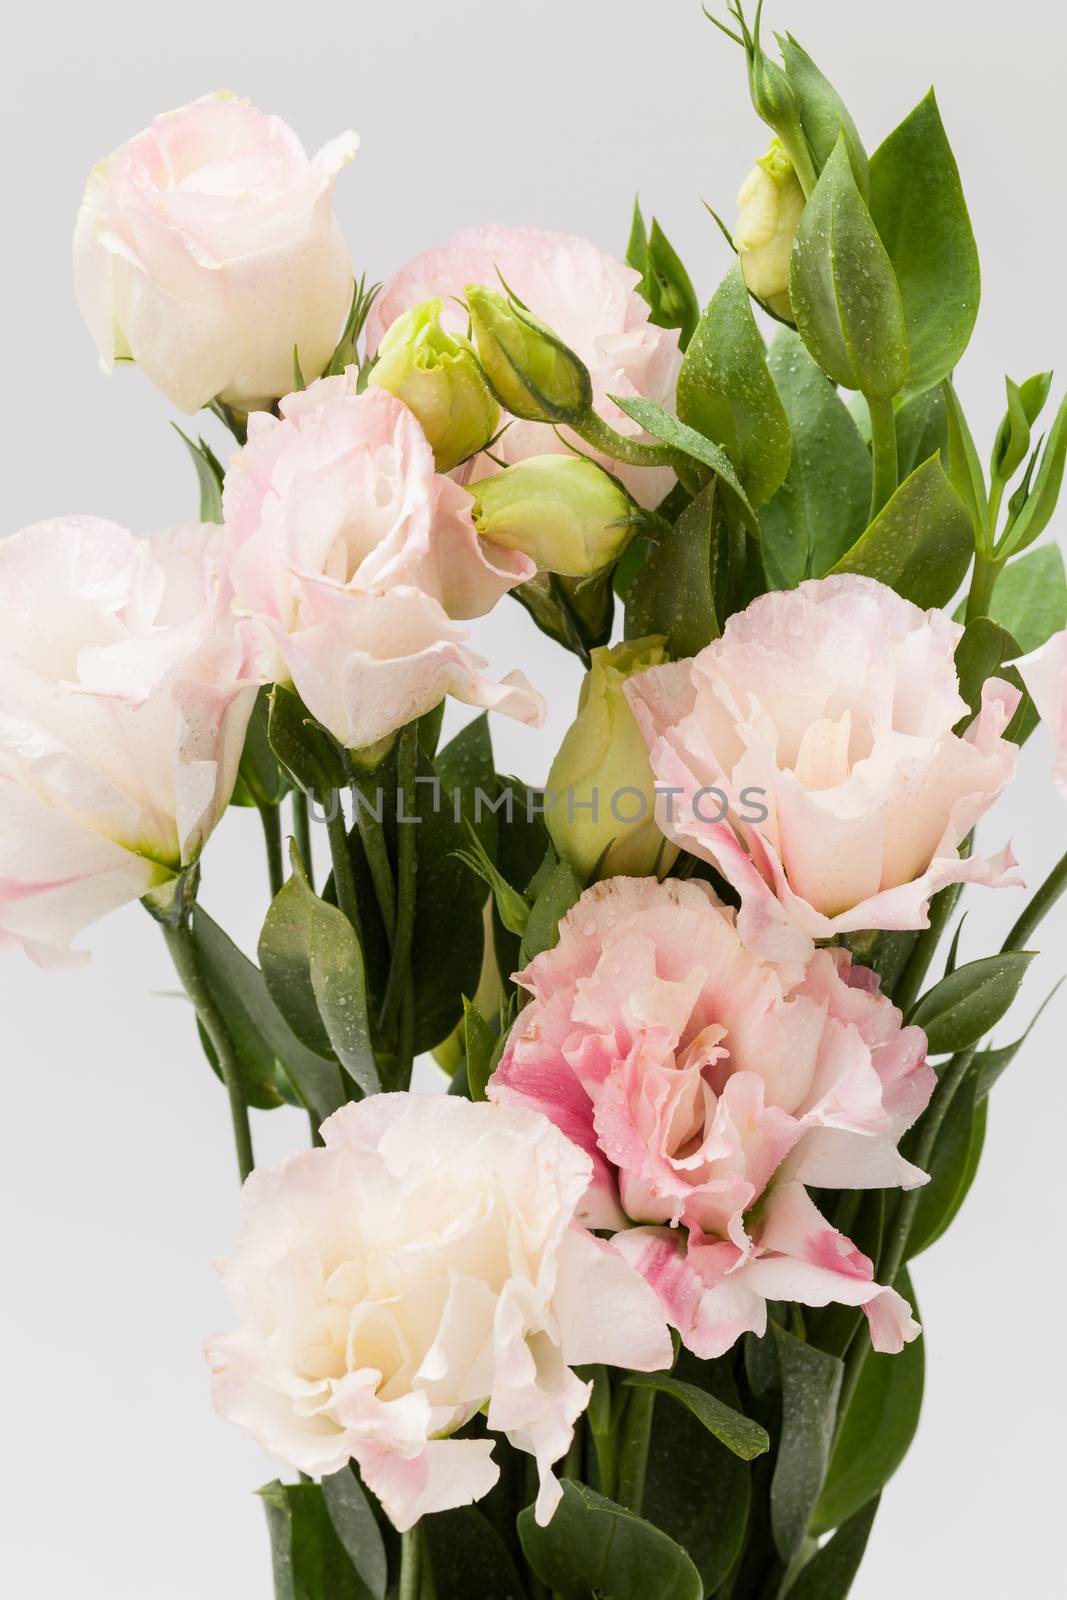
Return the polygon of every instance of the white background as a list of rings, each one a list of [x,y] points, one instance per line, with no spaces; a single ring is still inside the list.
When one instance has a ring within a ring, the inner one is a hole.
[[[350,124],[362,134],[362,153],[337,181],[337,203],[358,268],[380,278],[459,225],[496,220],[574,230],[622,253],[634,190],[660,218],[706,298],[729,263],[700,199],[731,217],[735,191],[767,136],[748,108],[741,55],[703,20],[696,0],[471,0],[230,5],[87,0],[80,6],[22,6],[7,22],[3,284],[4,532],[48,515],[94,511],[143,532],[192,514],[196,487],[167,406],[135,371],[104,380],[72,302],[68,242],[87,166],[162,110],[224,85],[285,116],[311,148]],[[224,1098],[201,1057],[154,928],[136,906],[91,931],[92,967],[56,977],[10,957],[0,968],[4,1148],[0,1388],[4,1586],[9,1595],[124,1600],[265,1600],[270,1592],[267,1538],[253,1488],[274,1472],[255,1447],[212,1415],[198,1346],[228,1316],[209,1264],[235,1232],[236,1196]],[[1060,997],[995,1093],[983,1170],[960,1221],[915,1269],[928,1343],[928,1398],[916,1446],[886,1495],[855,1596],[1050,1600],[1067,1592],[1062,1570],[1063,1274],[1066,1002]],[[769,0],[770,24],[795,32],[844,93],[871,149],[935,81],[963,172],[984,262],[983,312],[959,381],[984,451],[999,415],[1004,368],[1017,377],[1064,362],[1063,75],[1067,14],[1057,0]],[[572,709],[578,673],[507,601],[477,632],[498,674],[520,662],[554,702],[540,735],[498,724],[500,767],[542,779]],[[1010,835],[1033,883],[1063,850],[1067,813],[1048,787],[1049,754],[1043,733],[1027,748],[1016,790],[983,827],[990,848]],[[249,945],[266,904],[256,815],[233,812],[208,851],[206,903]],[[1018,912],[1020,893],[972,891],[964,955],[986,953]],[[1050,919],[1019,1013],[1032,1011],[1065,965],[1065,914]],[[303,1120],[286,1111],[254,1116],[260,1160],[304,1139]]]

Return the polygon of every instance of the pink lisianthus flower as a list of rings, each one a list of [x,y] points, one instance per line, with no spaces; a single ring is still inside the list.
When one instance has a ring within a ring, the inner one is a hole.
[[[617,1230],[613,1244],[653,1284],[687,1345],[702,1358],[720,1355],[745,1331],[764,1332],[767,1299],[793,1299],[816,1307],[833,1301],[865,1308],[877,1349],[895,1350],[918,1331],[901,1296],[873,1281],[873,1265],[819,1215],[804,1186],[856,1189],[919,1185],[926,1177],[899,1155],[898,1140],[926,1106],[934,1084],[922,1029],[902,1026],[901,1013],[879,992],[875,975],[852,966],[847,951],[818,950],[807,963],[774,963],[755,954],[741,942],[733,914],[702,881],[615,878],[589,888],[563,921],[559,942],[516,977],[534,998],[520,1014],[488,1091],[493,1101],[543,1110],[593,1161],[593,1179],[580,1212],[588,1226]]]
[[[1051,737],[1055,753],[1053,780],[1059,793],[1067,799],[1067,629],[1052,636],[1045,644],[1016,663],[1028,691]]]
[[[598,1362],[651,1371],[671,1364],[671,1341],[662,1307],[644,1279],[614,1249],[579,1225],[574,1214],[591,1177],[591,1161],[538,1113],[449,1097],[395,1093],[345,1106],[322,1126],[324,1146],[289,1156],[276,1170],[256,1170],[243,1189],[244,1230],[221,1274],[241,1319],[238,1332],[214,1336],[206,1345],[216,1408],[252,1433],[268,1451],[315,1477],[333,1473],[352,1460],[399,1530],[410,1528],[424,1514],[470,1503],[488,1493],[499,1476],[491,1439],[453,1437],[482,1408],[489,1426],[535,1457],[540,1472],[536,1520],[547,1523],[562,1494],[551,1467],[566,1452],[592,1389],[571,1369]]]
[[[963,628],[938,610],[924,612],[873,579],[845,575],[804,582],[794,591],[768,593],[728,620],[724,633],[693,659],[658,667],[628,681],[626,692],[645,737],[660,795],[658,814],[667,837],[717,867],[742,897],[739,928],[747,944],[774,958],[805,958],[817,940],[853,930],[925,928],[931,896],[949,883],[1016,884],[1010,849],[988,859],[961,856],[960,844],[1014,776],[1017,748],[1002,736],[1019,701],[1018,691],[995,677],[985,683],[980,711],[960,735],[952,731],[967,715],[953,659]]]
[[[462,229],[444,244],[419,254],[386,285],[376,300],[367,322],[367,349],[373,354],[386,331],[398,317],[429,298],[443,302],[442,323],[452,331],[466,332],[467,318],[461,304],[467,284],[476,283],[500,291],[500,280],[587,365],[591,374],[595,410],[619,433],[644,439],[643,431],[609,400],[609,395],[642,396],[672,410],[680,360],[677,330],[660,329],[649,320],[649,307],[636,291],[639,274],[582,238],[532,228],[489,225]],[[551,429],[534,422],[513,421],[493,449],[506,464],[568,448]],[[668,493],[675,479],[671,469],[626,467],[603,456],[594,457],[617,474],[640,505],[653,507]],[[498,469],[484,455],[464,475],[471,482]]]
[[[347,748],[369,747],[438,704],[445,694],[539,724],[543,704],[519,671],[495,685],[480,674],[485,662],[468,649],[459,621],[486,613],[504,593],[533,574],[535,565],[521,553],[496,549],[479,539],[471,519],[469,495],[435,470],[432,450],[411,411],[383,389],[356,393],[354,368],[348,374],[319,380],[282,400],[279,418],[260,412],[250,418],[248,442],[229,465],[223,501],[237,609],[256,617],[274,645],[277,678],[292,683],[313,715]]]

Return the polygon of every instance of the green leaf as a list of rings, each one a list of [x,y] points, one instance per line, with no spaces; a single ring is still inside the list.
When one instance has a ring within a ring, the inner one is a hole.
[[[498,1042],[498,1035],[473,1004],[464,996],[463,1003],[463,1020],[466,1067],[471,1099],[477,1101],[486,1099],[486,1086],[495,1064],[494,1058]]]
[[[839,1528],[802,1569],[797,1580],[788,1590],[789,1600],[847,1600],[863,1557],[880,1500],[876,1496]]]
[[[843,1368],[840,1360],[795,1338],[773,1320],[771,1326],[780,1366],[782,1397],[782,1429],[770,1492],[771,1522],[775,1545],[784,1562],[789,1563],[802,1544],[823,1483],[829,1461]]]
[[[349,1098],[338,1063],[311,1051],[297,1038],[274,1003],[263,973],[241,952],[198,903],[192,911],[191,931],[208,987],[223,1014],[238,1055],[246,1087],[259,1086],[251,1105],[279,1104],[281,1098],[301,1103],[321,1121]],[[274,1100],[267,1099],[272,1082],[276,1085]]]
[[[673,528],[666,524],[647,561],[632,582],[626,601],[625,634],[628,639],[639,639],[653,634],[666,636],[669,653],[677,660],[692,656],[719,634],[714,598],[720,531],[717,510],[717,480],[713,478],[682,514]]]
[[[766,503],[782,483],[790,462],[791,445],[789,421],[768,367],[765,346],[752,314],[751,300],[739,265],[733,267],[704,311],[682,363],[677,384],[678,419],[722,447],[734,465],[751,503],[756,508]]]
[[[956,1053],[977,1043],[1004,1015],[1015,998],[1034,953],[1013,951],[983,958],[960,967],[919,999],[908,1021],[923,1027],[927,1034],[929,1051],[933,1055]]]
[[[932,1160],[929,1164],[930,1181],[919,1191],[917,1207],[908,1236],[907,1254],[909,1261],[931,1246],[947,1229],[963,1203],[974,1179],[984,1142],[986,1127],[987,1105],[976,1101],[978,1078],[977,1068],[973,1063],[964,1081],[958,1086],[939,1130]]]
[[[776,35],[788,78],[798,97],[802,127],[815,162],[816,170],[821,171],[831,156],[840,137],[844,135],[855,180],[860,192],[866,197],[869,191],[868,159],[855,124],[842,99],[812,59],[791,34]]]
[[[520,959],[524,967],[537,955],[558,943],[560,921],[578,900],[583,888],[568,860],[562,859],[552,868],[532,905],[522,943]]]
[[[698,1569],[707,1595],[714,1594],[731,1570],[742,1549],[749,1520],[752,1474],[749,1465],[723,1446],[686,1406],[660,1404],[654,1409],[643,1508],[644,1516],[684,1548]],[[675,1371],[711,1390],[720,1402],[736,1412],[741,1403],[726,1362],[702,1362],[682,1348]]]
[[[320,1486],[311,1482],[288,1486],[276,1480],[259,1491],[267,1516],[271,1545],[275,1600],[367,1600],[374,1593],[359,1579],[331,1522]]]
[[[543,819],[536,809],[537,794],[514,776],[498,776],[499,792],[505,795],[507,803],[498,815],[498,869],[507,883],[525,890],[534,878],[548,850],[549,840]],[[494,916],[494,941],[499,972],[505,976],[518,969],[521,958],[521,934],[506,927],[496,910]]]
[[[373,1510],[354,1470],[348,1467],[322,1479],[321,1489],[329,1519],[353,1567],[373,1600],[385,1600],[388,1574],[385,1545]]]
[[[908,358],[907,382],[910,393],[922,392],[949,377],[967,347],[980,303],[980,276],[978,256],[957,167],[932,90],[888,137],[871,158],[871,213],[896,274],[904,310]]]
[[[347,787],[347,777],[340,749],[334,739],[311,717],[297,694],[277,683],[269,694],[268,735],[271,747],[280,763],[306,794],[327,805],[334,791]]]
[[[907,1344],[899,1354],[867,1353],[855,1391],[835,1443],[833,1453],[811,1525],[811,1532],[816,1536],[848,1522],[882,1490],[900,1464],[910,1446],[918,1424],[923,1395],[925,1368],[925,1343],[922,1337]],[[913,1287],[905,1270],[894,1285],[917,1311]]]
[[[1057,544],[1050,544],[1031,551],[1009,564],[1000,575],[988,608],[988,615],[1017,640],[1021,654],[1030,653],[1067,625],[1067,580],[1062,552]]]
[[[946,468],[949,479],[967,510],[976,541],[980,546],[985,539],[988,505],[985,480],[974,442],[961,405],[951,382],[946,380],[942,386],[946,409],[947,451],[945,458]]]
[[[1015,520],[1009,523],[1003,542],[1002,554],[1014,554],[1028,547],[1038,538],[1048,524],[1056,508],[1062,484],[1067,456],[1067,398],[1065,398],[1053,423],[1029,495]]]
[[[920,394],[912,395],[899,406],[896,412],[896,426],[898,457],[898,478],[901,482],[930,457],[940,452],[943,460],[948,460],[949,434],[944,386],[937,386]]]
[[[997,1048],[989,1048],[981,1052],[976,1059],[977,1065],[976,1101],[980,1103],[986,1098],[997,1081],[1026,1042],[1034,1026],[1065,980],[1061,978],[1037,1010],[1021,1037],[1008,1045]]]
[[[518,1528],[523,1550],[535,1574],[564,1600],[590,1600],[591,1593],[622,1600],[703,1600],[703,1586],[697,1570],[684,1550],[659,1529],[582,1484],[563,1479],[563,1499],[547,1528],[537,1527],[531,1506],[519,1513]]]
[[[224,480],[224,470],[211,448],[201,436],[195,444],[176,424],[171,424],[185,444],[192,458],[197,475],[200,493],[199,521],[219,524],[223,522],[222,495]]]
[[[1018,641],[1001,626],[984,617],[979,617],[969,622],[955,652],[955,663],[962,698],[967,701],[970,714],[961,721],[965,724],[980,708],[983,686],[986,680],[997,672],[1004,662],[1014,659],[1022,653]]]
[[[810,356],[794,330],[781,329],[769,350],[769,368],[783,401],[791,429],[792,451],[788,472],[778,492],[761,511],[762,546],[768,579],[773,588],[791,588],[805,578],[823,576],[853,544],[866,524],[871,492],[871,459],[851,415],[831,383]]]
[[[764,1428],[738,1410],[725,1404],[702,1388],[659,1373],[631,1374],[625,1381],[627,1386],[652,1389],[664,1393],[688,1408],[711,1433],[734,1454],[747,1461],[770,1450],[770,1439]]]
[[[240,806],[266,807],[279,804],[291,787],[288,778],[280,765],[270,745],[268,731],[270,691],[265,687],[259,689],[247,730],[231,803]]]
[[[972,554],[972,530],[966,510],[949,481],[937,456],[914,471],[885,505],[852,548],[835,564],[834,573],[858,573],[875,578],[923,608],[946,605],[955,595],[969,567]]]
[[[420,1524],[429,1554],[435,1600],[519,1600],[526,1600],[527,1591],[505,1542],[484,1514],[474,1505],[424,1517]]]
[[[260,962],[273,1000],[299,1039],[318,1056],[337,1056],[349,1076],[365,1095],[381,1090],[370,1041],[363,956],[355,932],[341,912],[315,895],[309,885],[293,846],[293,872],[271,904],[259,941]]]
[[[638,290],[649,306],[651,322],[659,327],[680,329],[680,348],[685,351],[699,319],[700,309],[696,294],[686,269],[655,218],[650,233],[646,230],[639,203],[636,198],[626,259],[627,263],[642,275]]]
[[[1031,428],[1044,406],[1051,386],[1052,372],[1044,372],[1031,377],[1020,386],[1015,384],[1009,376],[1005,378],[1007,408],[997,433],[992,454],[991,474],[1003,484],[1009,481],[1026,458],[1030,446]]]
[[[610,396],[614,403],[649,433],[674,449],[707,467],[719,477],[735,498],[741,518],[753,536],[758,536],[759,528],[757,519],[732,462],[720,448],[696,430],[678,421],[655,402],[642,397],[626,396]]]
[[[815,361],[835,382],[868,395],[892,399],[904,386],[908,359],[901,297],[891,264],[853,176],[845,136],[841,135],[802,213],[793,248],[789,294],[798,330]]]

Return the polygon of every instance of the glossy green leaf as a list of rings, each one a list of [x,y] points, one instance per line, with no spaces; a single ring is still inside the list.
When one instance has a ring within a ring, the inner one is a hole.
[[[870,161],[871,213],[894,268],[903,303],[908,355],[907,388],[916,394],[948,378],[966,349],[976,319],[980,295],[980,276],[978,256],[958,170],[932,90],[877,150]]]
[[[247,730],[231,802],[236,805],[265,807],[279,804],[291,787],[288,776],[279,763],[270,745],[268,729],[270,702],[270,690],[264,687],[259,690]]]
[[[921,997],[908,1020],[924,1028],[927,1034],[929,1050],[932,1055],[956,1053],[976,1044],[1003,1016],[1015,998],[1033,956],[1032,952],[1004,952],[969,963],[952,973]]]
[[[734,1454],[747,1461],[770,1450],[769,1435],[762,1426],[736,1409],[726,1405],[709,1392],[697,1386],[660,1373],[631,1374],[625,1381],[627,1386],[650,1389],[663,1393],[688,1408],[713,1435]]]
[[[312,718],[297,695],[291,690],[276,684],[269,693],[268,735],[271,746],[280,763],[304,792],[327,805],[334,790],[347,787],[347,775],[340,750],[333,738]]]
[[[348,1090],[337,1062],[309,1050],[295,1035],[272,998],[263,973],[234,944],[198,903],[192,912],[191,930],[203,971],[214,999],[223,1013],[238,1054],[247,1089],[259,1086],[257,1094],[250,1093],[251,1105],[279,1104],[281,1098],[302,1104],[321,1121],[348,1098]]]
[[[975,1176],[983,1147],[986,1129],[987,1104],[977,1102],[978,1072],[973,1062],[965,1078],[957,1088],[938,1133],[932,1160],[929,1164],[930,1181],[922,1187],[908,1238],[907,1257],[911,1260],[929,1247],[946,1231],[961,1207]]]
[[[812,356],[827,375],[842,386],[883,398],[893,398],[904,386],[908,361],[902,304],[892,265],[854,179],[846,142],[841,135],[803,211],[793,247],[790,284],[790,296],[798,331]]]
[[[1018,641],[1004,628],[987,618],[979,616],[968,624],[955,652],[955,663],[962,698],[968,703],[969,715],[962,720],[964,724],[979,710],[984,682],[996,673],[1005,662],[1015,659],[1022,653]]]
[[[654,634],[665,636],[670,654],[677,660],[694,655],[719,634],[714,595],[720,535],[717,507],[717,480],[712,479],[682,514],[673,528],[664,523],[660,536],[647,561],[632,582],[626,601],[625,634],[628,639],[639,639]]]
[[[703,1600],[703,1587],[698,1571],[685,1551],[656,1527],[584,1485],[565,1479],[562,1484],[563,1500],[546,1528],[537,1527],[531,1506],[521,1512],[517,1524],[524,1553],[535,1573],[563,1600],[589,1600],[592,1594],[623,1600]]]
[[[357,1575],[331,1522],[320,1486],[311,1482],[289,1485],[275,1481],[259,1491],[266,1513],[270,1535],[275,1600],[368,1600],[372,1593]]]
[[[1030,493],[1017,516],[1007,527],[1001,549],[1001,554],[1015,554],[1029,547],[1046,528],[1057,506],[1067,460],[1067,398],[1065,398],[1054,421],[1043,450]]]
[[[871,459],[847,407],[793,330],[781,329],[769,350],[769,367],[784,404],[791,430],[792,450],[787,476],[776,494],[761,511],[762,548],[769,582],[773,588],[790,588],[806,578],[823,576],[854,543],[865,526],[871,495]]]
[[[899,1354],[867,1353],[849,1408],[836,1440],[823,1488],[812,1520],[811,1531],[815,1535],[846,1524],[877,1496],[901,1463],[915,1435],[922,1403],[925,1367],[925,1342],[922,1337],[907,1344]],[[894,1285],[917,1313],[913,1287],[905,1270]]]
[[[421,1524],[433,1579],[433,1600],[518,1600],[526,1600],[527,1592],[506,1544],[489,1520],[477,1506],[467,1506],[425,1517]]]
[[[466,1068],[471,1100],[486,1100],[486,1087],[494,1065],[494,1058],[498,1042],[498,1035],[472,1003],[464,997],[463,1006],[464,1049],[466,1061]]]
[[[783,1561],[790,1562],[803,1543],[824,1479],[830,1458],[837,1404],[843,1372],[842,1361],[794,1337],[773,1320],[771,1326],[779,1362],[782,1397],[781,1433],[770,1491],[771,1522],[775,1545]]]
[[[970,565],[973,549],[973,533],[967,511],[945,474],[937,456],[915,470],[897,490],[852,548],[838,562],[832,571],[858,573],[878,579],[923,608],[945,605],[956,594]]]
[[[1060,979],[1038,1009],[1023,1034],[1009,1045],[984,1050],[976,1057],[977,1077],[975,1097],[979,1104],[986,1098],[997,1081],[1027,1041],[1035,1025],[1065,980]]]
[[[951,382],[947,380],[940,386],[945,402],[945,414],[947,438],[947,452],[943,460],[949,479],[967,510],[976,541],[981,546],[984,540],[988,511],[988,500],[984,476],[972,435],[959,399]]]
[[[576,876],[569,862],[564,859],[557,862],[547,875],[544,883],[533,902],[522,943],[520,960],[524,966],[536,955],[556,945],[559,935],[559,923],[581,895],[583,886]]]
[[[322,1479],[321,1490],[330,1521],[352,1565],[372,1600],[385,1600],[388,1575],[386,1550],[379,1525],[367,1496],[354,1470],[348,1467]]]
[[[880,1498],[875,1497],[838,1528],[831,1538],[819,1548],[788,1590],[789,1600],[847,1600],[864,1555]]]
[[[856,183],[865,199],[869,191],[868,159],[855,124],[840,96],[812,59],[791,34],[777,37],[788,79],[796,92],[799,103],[802,128],[813,156],[817,173],[821,171],[831,156],[840,136],[844,134]]]
[[[733,496],[742,520],[753,535],[758,536],[759,528],[758,521],[733,464],[723,450],[696,430],[679,421],[655,402],[642,397],[612,396],[614,403],[647,432],[680,453],[708,468],[718,476]]]
[[[221,524],[223,520],[222,505],[222,495],[224,480],[224,469],[212,450],[201,436],[195,444],[176,424],[171,424],[185,444],[194,463],[200,491],[199,518],[201,522]]]
[[[700,316],[699,302],[687,271],[657,221],[653,219],[651,230],[646,230],[639,203],[635,198],[632,226],[626,257],[627,263],[642,275],[638,291],[650,306],[650,322],[662,328],[678,328],[681,348],[685,351]]]
[[[898,457],[898,480],[903,481],[920,465],[940,452],[943,463],[948,459],[949,441],[944,387],[939,385],[920,394],[910,396],[896,410],[896,426]]]
[[[1067,580],[1062,552],[1057,544],[1049,544],[1030,551],[1008,565],[999,577],[988,610],[988,615],[1016,639],[1023,654],[1030,653],[1067,625]]]
[[[1016,385],[1010,377],[1005,378],[1007,406],[996,437],[992,454],[991,469],[992,475],[1004,483],[1009,481],[1026,458],[1030,447],[1031,429],[1046,402],[1051,384],[1052,372],[1036,374],[1021,385]]]
[[[490,860],[496,860],[498,829],[496,809],[497,782],[487,713],[482,713],[465,726],[434,758],[434,768],[443,785],[458,796],[459,817],[470,822]],[[456,809],[453,805],[453,820]]]
[[[767,364],[767,352],[752,313],[751,300],[739,265],[733,267],[704,311],[684,357],[677,382],[678,419],[722,447],[736,468],[751,504],[757,508],[766,503],[780,486],[789,466],[791,450],[789,421]]]

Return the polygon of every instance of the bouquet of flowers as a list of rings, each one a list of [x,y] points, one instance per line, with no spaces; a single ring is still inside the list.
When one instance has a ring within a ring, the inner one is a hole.
[[[39,523],[0,543],[0,941],[51,967],[83,960],[71,941],[106,911],[139,898],[165,939],[232,1120],[244,1224],[222,1269],[235,1328],[206,1342],[213,1402],[285,1468],[263,1491],[277,1600],[840,1600],[851,1588],[884,1485],[907,1451],[922,1402],[923,1348],[908,1263],[948,1227],[976,1176],[991,1089],[1022,1043],[988,1043],[1023,981],[1040,921],[1067,881],[1061,861],[992,954],[961,964],[954,925],[962,891],[1022,883],[1010,847],[975,842],[975,826],[1012,779],[1018,748],[1043,718],[1060,752],[1054,780],[1067,794],[1067,582],[1050,526],[1067,457],[1067,402],[1043,425],[1051,374],[1006,381],[1007,408],[984,468],[953,381],[979,309],[979,262],[957,166],[932,92],[869,154],[841,96],[791,34],[768,42],[733,0],[720,18],[772,140],[741,189],[729,271],[704,308],[665,233],[635,208],[625,263],[580,238],[504,226],[471,227],[421,254],[383,287],[356,276],[332,211],[332,183],[357,146],[347,133],[310,159],[286,124],[222,93],[163,116],[92,170],[75,233],[75,292],[104,364],[136,363],[180,411],[214,413],[217,443],[182,434],[199,478],[199,520],[144,538],[88,515]],[[495,769],[488,711],[538,725],[545,705],[520,669],[492,682],[468,626],[509,596],[586,669],[576,714],[542,788]],[[253,960],[197,899],[211,832],[230,804],[261,816],[271,896]],[[309,1113],[310,1143],[273,1168],[256,1168],[248,1109],[288,1105]],[[445,697],[482,710],[443,743]],[[438,1091],[412,1093],[413,1063],[432,1051]],[[315,874],[312,827],[322,827],[331,871]]]

